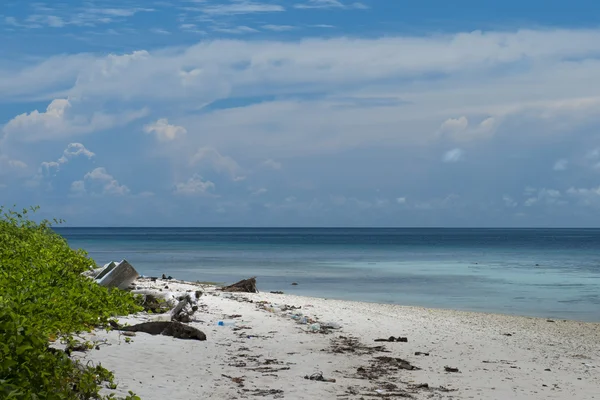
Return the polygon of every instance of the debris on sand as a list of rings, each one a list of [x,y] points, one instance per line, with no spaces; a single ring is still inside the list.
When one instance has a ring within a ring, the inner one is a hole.
[[[245,279],[233,284],[222,288],[221,290],[225,292],[233,292],[254,293],[258,293],[258,290],[256,286],[256,277],[251,277],[253,278]]]
[[[456,373],[460,372],[458,368],[446,366],[445,365],[444,370],[447,372]]]
[[[404,337],[398,337],[391,336],[387,339],[383,338],[376,339],[373,341],[378,342],[408,342],[408,338]]]
[[[410,370],[419,370],[421,369],[413,365],[409,362],[403,359],[385,356],[376,357],[377,362],[388,367],[399,369]]]
[[[98,284],[105,287],[116,287],[122,290],[126,289],[140,276],[133,266],[125,260],[123,260],[118,263],[110,262],[97,274],[95,278]]]
[[[304,378],[304,379],[316,381],[326,382],[335,383],[336,381],[337,380],[332,378],[328,379],[325,379],[322,372],[318,372],[308,376],[310,375],[306,375]]]
[[[332,339],[332,343],[331,347],[329,351],[333,353],[343,354],[346,353],[350,353],[360,355],[368,355],[373,354],[377,352],[388,352],[385,348],[385,346],[367,346],[361,343],[357,338],[353,337],[339,336],[339,337]]]
[[[244,385],[244,380],[246,380],[242,377],[233,377],[228,375],[222,374],[221,376],[229,379],[233,382],[237,384],[238,384],[239,387],[243,387]]]
[[[203,341],[206,340],[206,335],[201,331],[195,328],[176,321],[156,321],[152,322],[146,322],[131,326],[122,326],[117,329],[128,332],[142,332],[154,335],[160,335],[171,336],[175,338],[197,340]]]

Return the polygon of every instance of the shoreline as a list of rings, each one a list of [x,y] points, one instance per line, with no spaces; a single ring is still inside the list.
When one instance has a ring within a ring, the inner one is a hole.
[[[115,372],[119,395],[133,389],[142,399],[177,399],[200,398],[230,399],[255,397],[295,399],[356,399],[371,397],[400,398],[400,394],[416,398],[460,399],[464,398],[493,399],[563,399],[567,396],[583,399],[593,399],[600,384],[600,324],[597,323],[439,309],[267,293],[221,293],[216,287],[175,280],[140,280],[135,283],[137,287],[185,291],[199,288],[204,292],[199,301],[200,308],[190,325],[206,333],[206,342],[190,341],[140,333],[126,341],[118,332],[95,331],[91,338],[108,344],[83,355],[87,359],[98,363]],[[313,320],[342,326],[323,333],[315,333],[284,314],[267,312],[262,304],[273,304],[301,307],[299,311]],[[120,319],[127,323],[146,321],[153,316],[144,313]],[[339,353],[334,350],[351,337],[356,348]],[[217,326],[217,321],[236,314],[235,326]],[[335,383],[303,379],[321,371],[325,379],[335,379]],[[407,338],[407,342],[374,342],[391,336]],[[398,366],[397,357],[420,369],[408,370]],[[444,367],[457,368],[459,372],[447,372]],[[372,350],[379,345],[384,346],[384,351]]]
[[[388,302],[384,302],[364,300],[357,300],[332,297],[323,297],[292,293],[284,291],[282,294],[277,294],[270,291],[261,291],[257,294],[278,295],[282,295],[288,297],[313,299],[325,301],[333,301],[353,303],[359,303],[392,306],[400,308],[414,309],[423,311],[428,310],[443,312],[462,313],[480,315],[492,315],[496,316],[532,319],[576,322],[587,324],[600,324],[600,320],[590,320],[571,318],[567,318],[551,316],[533,315],[513,313],[505,313],[493,311],[486,311],[465,309],[449,308],[433,307],[418,305],[410,305]],[[227,284],[220,282],[198,282],[174,279],[170,280],[177,283],[195,285],[199,284],[208,287],[212,287],[217,290]],[[150,277],[142,276],[142,279],[147,279]]]

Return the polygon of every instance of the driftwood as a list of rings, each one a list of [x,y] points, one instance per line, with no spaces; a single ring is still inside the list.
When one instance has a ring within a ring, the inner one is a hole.
[[[236,283],[226,287],[222,288],[222,291],[227,292],[237,292],[254,293],[258,293],[258,289],[256,287],[256,279],[257,278],[253,277],[248,279],[242,280]]]
[[[190,322],[192,318],[191,318],[194,313],[198,310],[198,306],[194,305],[190,295],[185,295],[179,302],[170,312],[172,321],[185,322]],[[186,310],[186,306],[190,305],[190,310]]]
[[[201,331],[188,325],[183,324],[175,321],[158,321],[156,322],[146,322],[131,326],[119,327],[118,330],[129,332],[141,332],[148,333],[152,335],[157,335],[159,334],[176,338],[185,339],[190,339],[203,341],[206,340],[206,335]]]

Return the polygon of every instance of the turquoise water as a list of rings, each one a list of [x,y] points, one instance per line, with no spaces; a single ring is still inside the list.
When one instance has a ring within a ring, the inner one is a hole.
[[[72,247],[85,249],[100,264],[113,260],[128,259],[143,275],[158,276],[164,273],[180,279],[225,282],[231,282],[257,275],[259,290],[282,290],[287,293],[331,298],[478,311],[592,321],[600,321],[600,230],[590,229],[232,229],[156,228],[62,228],[56,230],[66,237]]]

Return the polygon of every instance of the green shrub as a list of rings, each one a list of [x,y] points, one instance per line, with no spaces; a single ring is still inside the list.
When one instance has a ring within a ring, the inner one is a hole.
[[[139,311],[137,300],[128,292],[101,287],[92,280],[80,274],[95,264],[84,251],[71,249],[64,238],[53,232],[50,221],[34,222],[28,218],[28,209],[20,213],[0,207],[0,399],[99,399],[100,386],[104,381],[113,388],[112,374],[101,366],[85,365],[73,361],[62,351],[58,351],[50,347],[50,343],[59,339],[72,341],[72,335],[106,324],[113,317]]]

